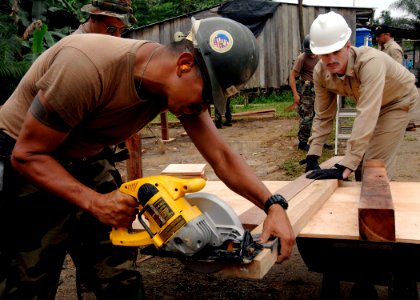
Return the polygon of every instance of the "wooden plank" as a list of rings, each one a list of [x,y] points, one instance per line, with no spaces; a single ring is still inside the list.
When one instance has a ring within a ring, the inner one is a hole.
[[[230,190],[223,182],[219,181],[207,181],[205,187],[199,192],[204,192],[213,194],[217,196],[222,199],[230,205],[238,216],[248,210],[252,207],[256,207],[252,202]],[[290,181],[263,181],[264,185],[273,193],[278,189],[288,184]]]
[[[289,204],[288,215],[296,236],[304,226],[336,189],[338,185],[338,180],[319,180],[314,182],[291,200]],[[263,278],[275,263],[278,255],[278,249],[277,240],[269,243],[272,247],[272,249],[263,249],[259,255],[251,262],[247,264],[231,265],[226,266],[221,272],[225,275],[234,277],[259,279]],[[262,231],[263,224],[261,224],[251,232],[254,236],[260,234]]]
[[[206,164],[169,164],[165,169],[161,171],[162,176],[163,175],[178,176],[196,176],[200,177],[204,176]]]
[[[302,174],[302,175],[287,185],[275,191],[274,193],[282,195],[285,199],[289,201],[313,182],[315,180],[306,178],[306,174]],[[254,206],[239,216],[242,224],[244,225],[244,227],[251,230],[261,224],[264,220],[266,216],[263,210],[255,206]],[[335,156],[320,164],[320,168],[330,168],[341,161],[343,157],[341,156]]]
[[[251,111],[239,112],[232,114],[235,116],[239,116],[256,115],[266,113],[274,113],[276,110],[274,108],[271,108],[267,109],[253,110]]]
[[[364,165],[363,178],[358,212],[359,228],[359,233],[362,240],[375,241],[395,241],[395,215],[392,197],[386,170],[383,160],[371,160],[365,162]]]
[[[161,128],[161,134],[162,140],[169,140],[168,125],[167,113],[166,112],[162,112],[161,114],[160,112]]]
[[[327,239],[360,240],[358,221],[358,210],[361,192],[361,182],[341,182],[337,189],[300,232],[299,237]],[[393,200],[395,215],[395,221],[396,243],[405,243],[420,244],[420,201],[417,200],[420,193],[420,182],[391,182],[389,183]]]

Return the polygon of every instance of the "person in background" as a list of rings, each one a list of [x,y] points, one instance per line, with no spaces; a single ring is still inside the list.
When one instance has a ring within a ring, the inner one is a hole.
[[[408,56],[405,54],[404,53],[404,57],[402,62],[403,66],[407,68],[408,70],[409,68]]]
[[[303,52],[297,58],[289,77],[289,83],[293,94],[294,100],[293,108],[295,106],[300,117],[298,136],[298,149],[308,151],[309,147],[308,140],[310,136],[313,118],[314,116],[314,104],[315,94],[313,84],[313,69],[319,60],[318,56],[312,53],[309,46],[310,39],[308,34],[303,41]],[[323,146],[332,150],[332,146],[327,144]],[[297,85],[296,78],[299,77]]]
[[[413,61],[413,59],[410,59],[408,62],[407,66],[409,70],[413,69],[413,64],[414,66]]]
[[[137,247],[120,247],[112,245],[108,235],[113,227],[130,228],[138,213],[138,203],[136,199],[118,190],[119,174],[109,154],[109,146],[122,142],[145,126],[161,112],[169,111],[178,117],[196,147],[213,168],[218,177],[231,189],[264,210],[267,214],[260,239],[261,244],[267,242],[271,236],[278,237],[281,244],[278,263],[290,257],[295,241],[295,236],[286,211],[288,203],[280,194],[273,195],[240,156],[226,144],[215,127],[207,111],[211,102],[222,112],[226,106],[226,97],[251,78],[258,65],[258,47],[252,32],[241,24],[229,19],[215,17],[193,22],[191,34],[186,39],[166,45],[149,41],[117,38],[101,34],[76,34],[65,37],[38,57],[0,111],[0,228],[4,243],[0,243],[0,299],[54,299],[64,258],[70,247],[80,247],[82,264],[77,264],[88,274],[89,284],[98,299],[145,299],[141,276],[135,264]]]
[[[414,75],[388,55],[371,47],[361,47],[357,48],[350,45],[350,39],[352,32],[344,18],[335,12],[330,12],[326,14],[320,14],[313,22],[310,29],[310,47],[313,53],[320,57],[320,62],[315,66],[313,75],[316,96],[315,101],[315,116],[309,141],[310,147],[306,160],[306,172],[310,171],[306,176],[312,179],[346,179],[365,159],[384,159],[389,178],[393,176],[396,155],[403,140],[410,113],[417,105],[419,101],[419,95],[415,83]],[[322,153],[322,146],[332,130],[336,114],[336,94],[351,97],[355,100],[357,113],[354,122],[343,160],[332,169],[320,169],[318,159]]]
[[[132,13],[131,0],[109,0],[105,1],[95,0],[90,4],[84,5],[81,10],[89,14],[89,18],[85,23],[81,24],[77,30],[72,34],[92,33],[105,34],[119,37],[132,26],[132,24],[138,22]]]
[[[378,43],[380,47],[380,50],[387,54],[400,64],[402,64],[403,60],[403,51],[400,45],[394,41],[394,38],[392,37],[391,30],[388,26],[384,25],[379,25],[381,26],[377,26],[374,30],[374,34]]]
[[[94,0],[89,4],[84,5],[81,9],[81,11],[89,14],[88,20],[84,23],[80,25],[78,29],[71,34],[92,34],[92,33],[108,35],[116,37],[120,37],[136,22],[131,5],[131,0],[114,0],[102,1]],[[84,299],[95,298],[94,293],[90,287],[89,282],[89,274],[84,266],[83,253],[78,253],[83,249],[78,244],[68,250],[71,257],[76,267],[76,282],[77,294],[79,299]],[[128,158],[129,154],[123,142],[119,146],[124,149],[116,154],[117,146],[109,146],[109,156],[113,155],[115,162],[124,160]]]
[[[381,25],[376,27],[374,31],[374,35],[376,36],[376,40],[380,46],[380,50],[387,54],[399,63],[403,64],[406,68],[409,66],[404,64],[403,55],[403,51],[399,44],[395,42],[393,36],[392,38],[391,29],[385,25]],[[406,130],[409,131],[416,131],[415,119],[411,119],[407,125]],[[404,55],[405,60],[407,59],[407,55]]]

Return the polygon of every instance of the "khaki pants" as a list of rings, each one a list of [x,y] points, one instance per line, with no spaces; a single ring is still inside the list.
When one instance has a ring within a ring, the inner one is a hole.
[[[388,106],[382,109],[374,133],[364,157],[364,161],[370,159],[383,159],[387,170],[389,179],[393,177],[395,170],[395,159],[403,140],[407,125],[411,116],[409,113],[410,105],[410,101],[406,100]]]

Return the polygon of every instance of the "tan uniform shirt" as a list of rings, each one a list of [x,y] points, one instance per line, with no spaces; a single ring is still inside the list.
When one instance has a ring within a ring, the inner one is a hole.
[[[101,34],[75,34],[64,38],[46,51],[37,59],[23,78],[14,92],[6,102],[0,111],[0,127],[16,140],[22,127],[25,115],[39,90],[43,90],[48,107],[53,109],[71,129],[66,140],[59,150],[59,155],[77,158],[94,155],[108,145],[115,145],[125,140],[142,128],[164,109],[166,102],[160,98],[148,99],[139,99],[133,72],[137,50],[147,41],[117,38]]]
[[[341,78],[329,72],[320,61],[314,69],[315,101],[315,109],[316,113],[312,128],[312,134],[309,140],[310,146],[309,155],[321,155],[323,146],[332,130],[336,112],[336,95],[351,96],[356,102],[357,116],[354,122],[351,136],[348,142],[345,156],[341,164],[355,171],[361,161],[371,139],[378,119],[382,110],[392,105],[396,109],[408,111],[417,105],[418,100],[418,93],[414,84],[415,80],[413,74],[382,52],[369,47],[351,48],[345,76]]]
[[[390,40],[381,46],[381,51],[382,51],[387,54],[391,57],[396,61],[401,64],[402,64],[403,58],[403,51],[399,44],[395,42],[393,38],[390,39]]]

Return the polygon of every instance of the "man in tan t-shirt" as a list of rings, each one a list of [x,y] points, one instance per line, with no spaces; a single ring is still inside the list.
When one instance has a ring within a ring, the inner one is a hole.
[[[346,179],[359,165],[365,159],[384,159],[389,178],[393,175],[395,158],[404,136],[406,126],[409,120],[409,114],[419,102],[419,96],[414,83],[414,76],[408,70],[381,51],[368,47],[351,47],[349,40],[352,32],[342,16],[334,12],[318,15],[310,28],[311,46],[312,52],[319,55],[320,59],[314,70],[314,80],[316,97],[315,102],[315,116],[310,141],[310,148],[306,160],[307,166],[305,171],[311,171],[306,177],[314,179],[325,179],[329,178]],[[332,169],[319,169],[318,159],[322,152],[322,146],[332,129],[336,113],[336,95],[351,96],[356,102],[357,115],[354,121],[351,136],[347,143],[347,148],[343,160]]]
[[[112,246],[108,237],[112,227],[130,227],[139,212],[136,199],[118,190],[118,172],[106,152],[108,146],[120,143],[142,128],[162,111],[169,111],[178,117],[196,147],[227,186],[265,211],[267,215],[260,241],[265,244],[271,236],[278,237],[281,243],[279,263],[291,255],[295,239],[293,229],[286,213],[287,203],[281,195],[272,195],[242,158],[223,141],[207,112],[211,101],[222,113],[226,105],[226,98],[234,94],[254,73],[258,64],[258,47],[252,32],[241,24],[229,19],[216,17],[193,22],[192,32],[187,38],[169,45],[97,34],[72,35],[64,38],[46,51],[36,60],[0,111],[0,161],[5,168],[0,194],[0,232],[5,243],[0,243],[0,299],[54,299],[62,264],[66,251],[75,246],[84,251],[85,265],[90,265],[90,284],[98,299],[141,299],[145,296],[141,284],[141,275],[134,265],[126,265],[127,257],[138,249]],[[112,274],[119,282],[111,281],[107,274]]]

